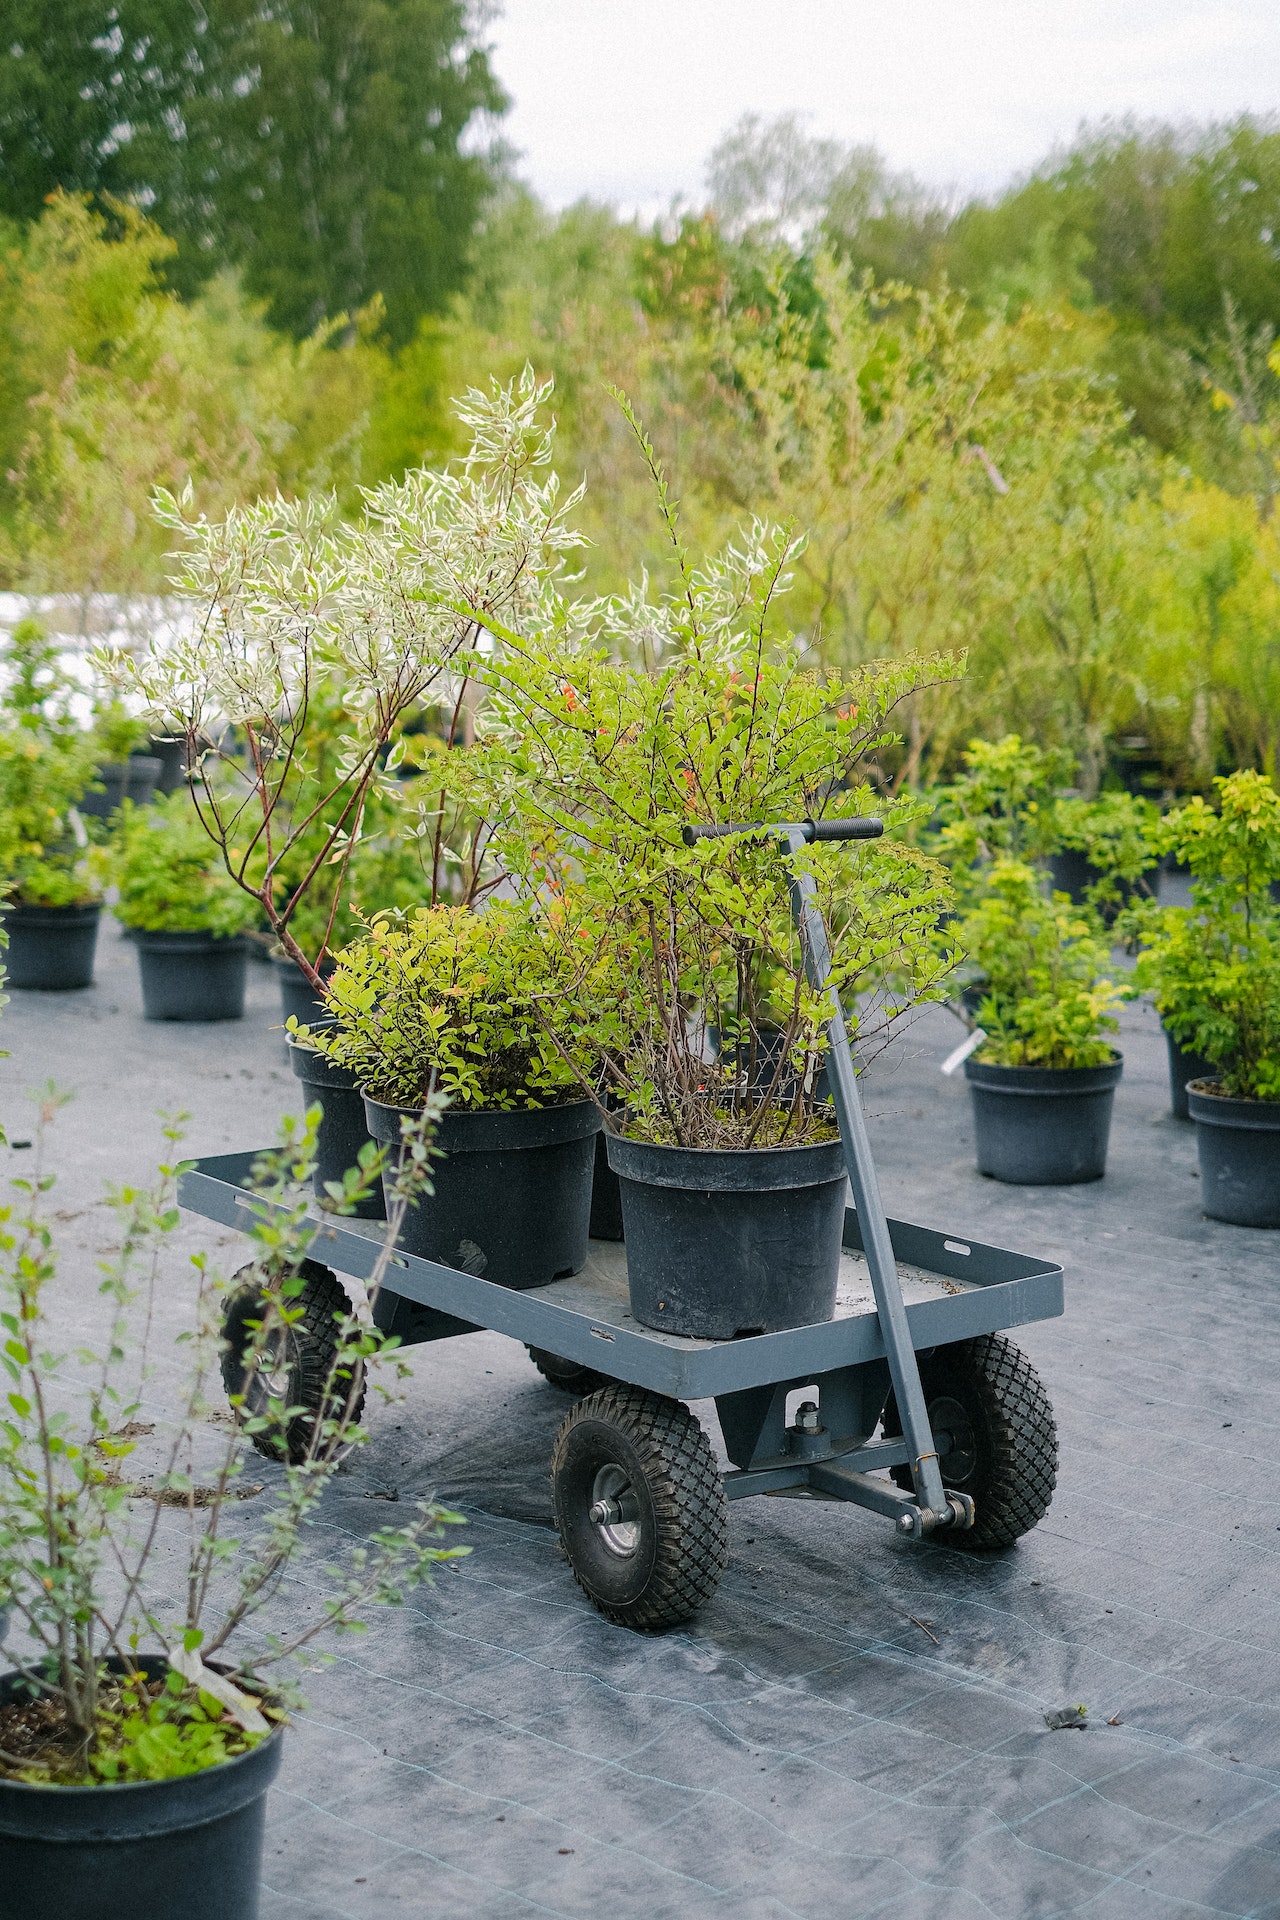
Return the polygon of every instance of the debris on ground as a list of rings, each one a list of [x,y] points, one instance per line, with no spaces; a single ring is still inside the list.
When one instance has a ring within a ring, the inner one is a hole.
[[[1068,1728],[1087,1728],[1087,1707],[1083,1705],[1076,1706],[1045,1712],[1043,1716],[1045,1723],[1050,1730],[1058,1730]]]

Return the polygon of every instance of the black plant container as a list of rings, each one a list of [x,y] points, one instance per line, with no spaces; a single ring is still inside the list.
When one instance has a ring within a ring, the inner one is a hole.
[[[1103,870],[1092,863],[1081,850],[1066,849],[1049,856],[1049,869],[1053,891],[1066,893],[1075,905],[1083,904],[1088,890],[1104,878]],[[1119,900],[1104,903],[1101,910],[1103,921],[1109,925],[1123,906],[1128,906],[1133,899],[1147,893],[1154,897],[1157,889],[1157,874],[1153,868],[1139,881],[1120,880],[1117,884]]]
[[[641,1324],[693,1338],[728,1339],[830,1321],[834,1310],[846,1201],[846,1169],[840,1141],[796,1147],[720,1151],[671,1147],[609,1135],[608,1158],[620,1179],[632,1313]]]
[[[50,1787],[0,1780],[0,1912],[27,1920],[196,1920],[257,1920],[266,1796],[280,1763],[283,1727],[276,1727],[256,1748],[221,1765],[177,1779],[84,1787]],[[0,1701],[8,1701],[28,1685],[19,1675],[0,1678]],[[151,1676],[165,1672],[165,1661],[145,1659],[138,1662]]]
[[[617,1242],[625,1239],[619,1179],[609,1164],[606,1137],[603,1131],[596,1134],[589,1228],[590,1238]]]
[[[1169,1065],[1171,1109],[1175,1118],[1186,1121],[1190,1118],[1186,1083],[1192,1080],[1216,1078],[1217,1067],[1205,1057],[1183,1048],[1170,1031],[1165,1028]]]
[[[206,1023],[243,1018],[248,954],[241,936],[218,936],[202,931],[152,931],[139,929],[132,934],[138,950],[145,1017],[150,1020]]]
[[[60,908],[13,903],[3,908],[3,922],[10,941],[4,960],[10,987],[38,991],[69,991],[91,986],[100,913],[100,902]]]
[[[286,1022],[292,1016],[296,1017],[300,1024],[309,1025],[328,1017],[328,1011],[299,967],[287,954],[272,954],[271,964],[279,984],[283,1017]],[[331,974],[335,963],[331,956],[327,956],[321,971],[323,978]]]
[[[967,1059],[964,1070],[972,1093],[979,1173],[1007,1183],[1025,1185],[1068,1185],[1097,1180],[1104,1176],[1114,1092],[1122,1073],[1122,1058],[1116,1053],[1110,1063],[1094,1068],[1053,1069],[1033,1066],[1002,1067]]]
[[[1237,1225],[1264,1228],[1280,1228],[1280,1102],[1238,1099],[1222,1095],[1212,1078],[1194,1080],[1187,1088],[1190,1116],[1196,1125],[1203,1210],[1210,1218]]]
[[[370,1141],[363,1099],[350,1072],[288,1035],[286,1039],[292,1071],[305,1088],[307,1104],[320,1104],[322,1115],[317,1142],[313,1188],[318,1199],[325,1200],[325,1182],[341,1181],[347,1170],[357,1166],[361,1148]],[[353,1218],[385,1218],[385,1200],[380,1180],[368,1199],[358,1205]]]
[[[157,784],[159,792],[166,794],[175,791],[186,780],[186,741],[182,738],[152,737],[148,743],[147,754],[160,763],[160,772]]]
[[[592,1100],[555,1107],[504,1112],[455,1109],[444,1113],[435,1140],[445,1156],[433,1165],[434,1195],[424,1195],[408,1213],[400,1242],[401,1250],[523,1291],[581,1271],[587,1258],[596,1136],[602,1120]],[[403,1109],[373,1100],[365,1091],[364,1102],[369,1132],[379,1141],[398,1144]]]
[[[164,769],[160,758],[136,753],[126,761],[102,764],[95,771],[95,777],[105,791],[85,793],[77,803],[78,811],[83,815],[106,818],[118,808],[126,797],[139,806],[150,803],[161,785]]]

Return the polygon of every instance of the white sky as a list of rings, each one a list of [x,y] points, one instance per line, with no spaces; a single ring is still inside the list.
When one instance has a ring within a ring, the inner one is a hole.
[[[941,187],[972,191],[998,186],[1074,133],[1081,120],[1128,113],[1161,118],[1208,118],[1280,110],[1280,0],[505,0],[489,31],[497,72],[515,102],[502,131],[521,153],[519,172],[554,206],[587,196],[650,215],[664,210],[676,196],[700,198],[707,154],[721,132],[745,112],[803,114],[812,133],[877,144],[889,162]]]

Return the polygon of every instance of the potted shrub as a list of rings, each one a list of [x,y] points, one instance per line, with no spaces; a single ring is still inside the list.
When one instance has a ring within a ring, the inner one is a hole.
[[[80,689],[62,670],[55,652],[37,622],[19,622],[3,654],[7,682],[0,728],[0,884],[9,894],[3,912],[9,936],[9,985],[52,992],[90,986],[100,911],[101,885],[90,854],[89,836],[76,806],[93,774],[96,752],[90,737],[75,719],[72,704]]]
[[[126,798],[137,804],[146,804],[162,785],[165,769],[161,757],[148,753],[149,730],[145,722],[130,714],[118,701],[104,700],[95,705],[91,734],[96,757],[93,782],[80,801],[81,814],[108,819]]]
[[[1057,893],[1046,898],[1039,873],[1023,863],[1002,860],[992,868],[979,901],[961,922],[957,936],[987,983],[975,1016],[986,1037],[980,1049],[964,1062],[973,1100],[979,1172],[1014,1184],[1075,1184],[1103,1177],[1115,1087],[1121,1077],[1122,1059],[1107,1037],[1118,1029],[1113,1010],[1126,996],[1108,977],[1110,953],[1094,919]]]
[[[569,522],[581,490],[562,500],[551,464],[553,432],[541,415],[548,393],[527,368],[519,381],[468,394],[456,409],[473,439],[465,459],[443,472],[420,470],[366,492],[360,516],[344,523],[332,499],[263,499],[212,523],[195,512],[191,495],[158,495],[159,513],[183,545],[175,590],[206,612],[196,629],[139,658],[122,652],[98,655],[94,664],[142,710],[155,730],[182,740],[198,815],[227,870],[317,995],[322,992],[325,943],[305,951],[293,928],[309,892],[339,904],[346,872],[379,781],[395,774],[403,727],[427,705],[450,713],[449,736],[468,734],[476,668],[487,659],[492,622],[520,619],[545,601],[566,554],[584,543]],[[431,880],[444,871],[443,849],[435,835]]]
[[[257,918],[254,902],[225,871],[184,790],[142,809],[127,801],[121,805],[110,869],[119,889],[117,916],[134,937],[138,950],[145,1017],[154,1020],[209,1022],[243,1017],[247,950],[241,933]]]
[[[949,956],[939,952],[933,928],[951,895],[941,867],[895,835],[922,811],[911,798],[881,799],[867,789],[866,761],[888,739],[885,718],[896,701],[950,665],[914,659],[826,676],[801,657],[794,637],[777,629],[774,602],[799,543],[767,527],[699,568],[687,557],[664,490],[659,493],[679,573],[672,593],[652,601],[644,588],[604,608],[585,642],[561,629],[532,638],[506,634],[471,769],[484,790],[503,861],[540,913],[547,946],[558,947],[572,979],[535,997],[541,1019],[563,1057],[586,1035],[594,1061],[579,1083],[601,1099],[610,1163],[620,1177],[632,1311],[641,1322],[685,1335],[727,1338],[831,1317],[847,1196],[843,1152],[830,1110],[818,1097],[828,1006],[808,987],[790,917],[788,868],[775,843],[734,836],[684,844],[686,825],[883,811],[891,834],[869,845],[815,844],[798,861],[814,874],[832,935],[836,979],[849,1005],[859,996],[858,1041],[864,1062],[894,1018],[916,1000],[941,996]],[[705,1028],[720,1027],[719,1055],[710,1059]]]
[[[61,1351],[64,1325],[40,1154],[0,1237],[7,1399],[0,1435],[0,1601],[10,1612],[9,1671],[0,1678],[0,1868],[9,1912],[93,1920],[252,1920],[257,1913],[265,1804],[297,1686],[282,1676],[325,1630],[356,1630],[369,1602],[396,1600],[462,1549],[441,1545],[444,1525],[459,1518],[427,1503],[343,1551],[341,1534],[325,1550],[324,1589],[299,1617],[278,1595],[342,1457],[367,1438],[359,1420],[369,1368],[398,1369],[382,1335],[357,1319],[331,1273],[305,1258],[311,1234],[295,1183],[309,1168],[311,1137],[294,1129],[255,1171],[260,1193],[283,1210],[255,1228],[252,1264],[228,1282],[199,1261],[196,1324],[182,1345],[188,1371],[171,1424],[160,1418],[144,1326],[156,1264],[170,1258],[178,1218],[170,1166],[155,1191],[123,1190],[115,1200],[121,1248],[104,1266],[103,1351],[91,1353],[77,1324],[74,1351]],[[426,1175],[427,1138],[421,1132],[396,1190],[375,1289],[392,1254],[396,1224]],[[239,1424],[214,1427],[208,1395],[222,1365]],[[266,1486],[245,1480],[249,1445],[283,1463]],[[58,1099],[45,1099],[41,1138]],[[223,1326],[238,1330],[229,1352]]]
[[[343,950],[325,992],[333,1023],[310,1028],[306,1041],[327,1068],[341,1069],[362,1092],[369,1134],[391,1148],[433,1092],[449,1102],[435,1135],[442,1156],[431,1193],[409,1214],[402,1236],[405,1250],[515,1288],[535,1287],[579,1271],[586,1260],[598,1110],[584,1087],[590,1055],[579,1039],[560,1049],[551,1043],[537,1012],[537,1002],[566,985],[569,976],[557,948],[544,942],[527,907],[496,900],[482,913],[444,906],[375,918],[366,937]]]
[[[1048,858],[1053,889],[1066,893],[1073,904],[1090,906],[1110,925],[1122,909],[1138,898],[1155,899],[1159,855],[1159,812],[1152,801],[1124,792],[1106,792],[1089,801],[1074,795],[1058,799],[1052,812],[1055,849]]]
[[[1247,770],[1218,780],[1219,804],[1215,810],[1199,796],[1164,819],[1164,844],[1193,872],[1190,907],[1153,909],[1133,917],[1132,931],[1142,944],[1136,968],[1137,984],[1151,991],[1170,1039],[1183,1055],[1198,1055],[1205,1069],[1185,1084],[1189,1115],[1196,1124],[1204,1211],[1211,1217],[1246,1226],[1280,1227],[1280,914],[1271,896],[1280,874],[1280,799],[1265,776]]]

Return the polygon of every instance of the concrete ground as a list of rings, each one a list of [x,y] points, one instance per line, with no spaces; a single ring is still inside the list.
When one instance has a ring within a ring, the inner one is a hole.
[[[1200,1214],[1193,1130],[1170,1119],[1163,1044],[1149,1007],[1124,1014],[1124,1065],[1106,1181],[1079,1190],[1010,1190],[976,1175],[966,1085],[936,1071],[960,1033],[946,1013],[931,1013],[869,1073],[866,1091],[889,1210],[903,1217],[1064,1262],[1067,1315],[1018,1336],[1046,1379],[1062,1430],[1061,1480],[1047,1520],[1014,1551],[982,1559],[900,1541],[885,1522],[844,1507],[758,1499],[732,1508],[732,1562],[716,1597],[688,1629],[648,1639],[608,1625],[578,1594],[552,1529],[546,1462],[567,1401],[539,1379],[519,1346],[487,1333],[418,1350],[405,1405],[373,1418],[375,1438],[326,1510],[326,1528],[357,1534],[388,1520],[387,1500],[436,1492],[465,1510],[472,1556],[308,1681],[312,1709],[291,1734],[269,1817],[263,1920],[611,1915],[772,1920],[1230,1916],[1280,1916],[1280,1505],[1276,1492],[1280,1235],[1214,1225]],[[107,1226],[98,1201],[104,1181],[140,1178],[159,1153],[156,1109],[190,1109],[190,1153],[264,1145],[293,1101],[269,970],[253,967],[246,1020],[209,1028],[147,1025],[141,1018],[133,949],[105,925],[95,988],[72,996],[14,995],[0,1022],[0,1115],[14,1140],[31,1134],[18,1094],[51,1076],[77,1093],[53,1133],[66,1299],[87,1310]],[[234,1237],[192,1220],[181,1239],[234,1262]],[[191,1288],[176,1260],[161,1317],[179,1329]],[[1086,1703],[1088,1731],[1049,1731],[1045,1711]],[[326,1549],[322,1532],[291,1589],[304,1606]]]

